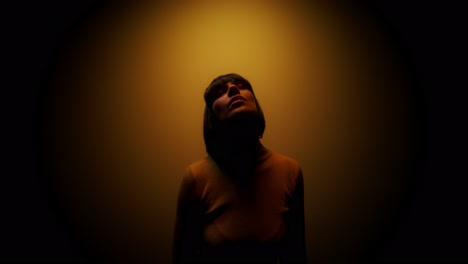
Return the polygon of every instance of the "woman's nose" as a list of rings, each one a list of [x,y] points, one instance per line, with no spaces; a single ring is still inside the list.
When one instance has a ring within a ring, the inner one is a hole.
[[[238,89],[237,85],[233,84],[230,84],[228,87],[228,96],[230,97],[234,95],[239,94],[240,92],[239,87]]]

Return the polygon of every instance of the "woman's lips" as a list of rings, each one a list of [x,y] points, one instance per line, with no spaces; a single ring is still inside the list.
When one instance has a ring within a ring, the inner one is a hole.
[[[245,101],[245,98],[241,97],[243,96],[237,95],[233,97],[230,101],[229,106],[234,105],[232,104],[237,103]]]
[[[230,102],[229,108],[234,108],[243,104],[246,101],[243,99],[237,99],[239,100],[234,100],[231,104]]]
[[[234,101],[230,104],[233,105],[237,103],[243,102],[246,100],[243,99],[239,99]]]

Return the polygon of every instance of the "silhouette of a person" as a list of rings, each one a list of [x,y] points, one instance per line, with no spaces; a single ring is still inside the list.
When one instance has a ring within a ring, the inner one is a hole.
[[[215,78],[205,91],[204,136],[208,156],[193,163],[186,169],[179,192],[174,236],[173,257],[175,263],[196,262],[241,262],[245,261],[277,263],[304,263],[306,259],[305,249],[303,176],[298,162],[281,154],[271,151],[263,146],[260,141],[265,129],[265,118],[250,83],[238,74],[227,74]]]

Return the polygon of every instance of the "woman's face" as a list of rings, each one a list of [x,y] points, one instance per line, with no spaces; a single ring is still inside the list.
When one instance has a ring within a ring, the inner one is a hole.
[[[216,98],[212,105],[212,109],[219,120],[224,121],[236,116],[257,114],[256,100],[253,94],[247,87],[244,83],[240,82],[228,82],[225,86],[219,89],[214,93]]]

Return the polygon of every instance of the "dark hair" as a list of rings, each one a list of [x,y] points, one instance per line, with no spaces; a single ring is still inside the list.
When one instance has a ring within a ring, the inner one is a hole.
[[[241,83],[245,85],[247,89],[251,91],[255,99],[257,110],[257,114],[256,119],[258,131],[258,136],[261,138],[263,135],[265,128],[265,120],[263,112],[256,98],[251,85],[249,81],[239,75],[234,73],[229,73],[231,74],[221,75],[214,79],[206,89],[204,95],[205,104],[206,102],[204,113],[204,121],[203,132],[206,148],[209,155],[213,156],[213,144],[216,144],[215,140],[217,135],[217,125],[219,124],[219,120],[216,117],[212,109],[213,102],[216,100],[216,93],[220,88],[224,88],[228,82]]]

